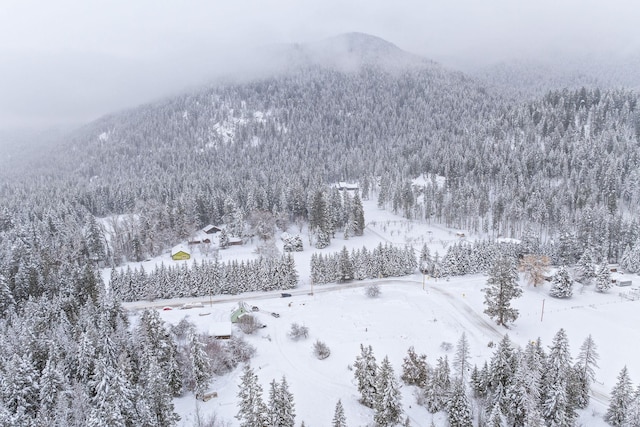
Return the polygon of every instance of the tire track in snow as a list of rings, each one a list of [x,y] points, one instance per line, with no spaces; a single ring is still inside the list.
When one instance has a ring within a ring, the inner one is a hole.
[[[445,297],[452,307],[472,324],[487,333],[496,340],[501,340],[504,334],[492,324],[482,317],[471,307],[449,292],[441,288],[432,286],[429,289],[434,291]]]

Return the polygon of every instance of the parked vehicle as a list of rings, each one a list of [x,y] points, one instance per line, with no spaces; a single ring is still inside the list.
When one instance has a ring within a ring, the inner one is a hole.
[[[273,312],[272,311],[271,316],[273,316],[274,318],[278,318],[280,317],[279,313]]]
[[[290,297],[293,296],[289,293],[281,293],[281,297]]]
[[[251,311],[256,312],[260,311],[259,310],[259,307],[255,306],[252,306],[251,309]]]

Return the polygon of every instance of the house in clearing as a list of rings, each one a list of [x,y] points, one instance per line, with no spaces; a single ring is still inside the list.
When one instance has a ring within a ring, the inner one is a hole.
[[[249,313],[250,311],[249,307],[243,302],[239,302],[237,307],[232,311],[231,316],[231,322],[233,323],[237,323],[239,322],[241,317]]]
[[[210,224],[205,227],[201,230],[206,234],[215,234],[221,231],[222,229],[219,227]]]
[[[340,183],[335,184],[335,187],[340,191],[355,191],[359,189],[359,187],[358,183],[357,183],[338,182]]]
[[[182,245],[178,245],[173,248],[171,252],[171,258],[175,261],[186,260],[190,259],[191,255],[188,249]]]

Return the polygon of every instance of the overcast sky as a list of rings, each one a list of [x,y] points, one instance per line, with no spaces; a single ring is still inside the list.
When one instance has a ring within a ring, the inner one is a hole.
[[[270,43],[314,41],[346,32],[358,31],[376,35],[394,43],[405,50],[438,59],[470,59],[488,62],[514,55],[525,56],[564,52],[612,51],[631,52],[640,50],[640,4],[631,0],[367,0],[225,0],[0,0],[0,128],[86,122],[107,113],[153,100],[201,84],[225,66],[229,53]]]

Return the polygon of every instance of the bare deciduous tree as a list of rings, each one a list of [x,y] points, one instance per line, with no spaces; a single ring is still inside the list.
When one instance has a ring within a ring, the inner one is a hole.
[[[550,260],[548,256],[542,255],[527,254],[523,256],[519,266],[519,271],[524,273],[526,281],[536,287],[545,281],[546,275],[549,271]]]

